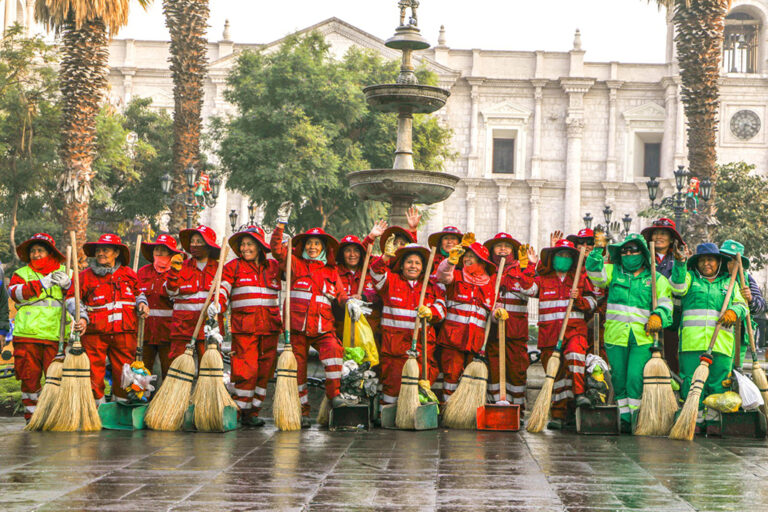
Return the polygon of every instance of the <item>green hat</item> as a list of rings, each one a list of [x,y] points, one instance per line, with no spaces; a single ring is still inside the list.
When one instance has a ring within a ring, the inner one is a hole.
[[[733,240],[726,240],[721,244],[720,249],[720,253],[733,257],[740,253],[742,261],[742,265],[745,270],[749,268],[750,264],[749,259],[744,256],[744,248],[743,244]]]
[[[611,261],[616,265],[620,265],[621,257],[621,251],[624,245],[627,245],[633,242],[639,246],[644,258],[644,262],[647,267],[650,268],[651,261],[650,254],[647,243],[644,237],[637,233],[631,233],[626,236],[626,238],[621,242],[609,245],[608,250]]]

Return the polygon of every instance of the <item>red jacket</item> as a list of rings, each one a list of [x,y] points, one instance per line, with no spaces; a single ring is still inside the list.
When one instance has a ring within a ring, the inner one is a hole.
[[[122,265],[112,272],[104,276],[97,276],[90,267],[79,273],[81,304],[86,308],[88,319],[86,334],[107,334],[135,332],[137,327],[136,305],[147,301],[138,288],[138,280],[136,274],[129,267]],[[74,298],[74,282],[67,291],[67,299]]]
[[[381,354],[396,357],[404,356],[411,346],[414,324],[417,317],[417,312],[422,283],[418,281],[408,281],[399,274],[394,272],[379,258],[371,267],[371,275],[374,281],[377,292],[383,302],[383,307],[381,323],[382,339]],[[431,323],[437,323],[443,320],[446,314],[446,303],[441,289],[434,283],[430,282],[427,288],[424,301],[424,305],[429,307],[432,313]],[[429,326],[427,334],[428,345],[434,345],[435,341],[434,327]]]
[[[472,284],[465,280],[463,272],[455,268],[446,261],[445,265],[437,270],[441,282],[446,288],[447,315],[438,338],[438,345],[476,353],[483,349],[485,327],[491,310],[495,302],[494,291],[494,281],[492,276],[485,285]]]
[[[524,271],[520,269],[519,265],[516,261],[505,267],[499,294],[498,305],[506,310],[509,315],[506,325],[506,338],[528,340],[528,296],[522,292],[533,286],[535,266],[530,264]]]
[[[168,343],[170,339],[173,306],[165,289],[167,272],[161,273],[156,270],[151,263],[138,269],[138,288],[146,296],[150,310],[149,316],[145,319],[145,341],[151,344]]]
[[[574,276],[571,270],[561,281],[556,272],[551,272],[545,275],[540,275],[535,278],[535,282],[530,289],[525,291],[527,295],[539,298],[539,321],[538,348],[554,347],[557,343],[558,337],[567,308]],[[585,319],[585,313],[589,312],[598,304],[594,296],[592,285],[585,274],[581,274],[578,289],[581,295],[574,302],[565,335],[565,340],[574,335],[587,336],[587,328]]]
[[[238,258],[227,263],[224,267],[222,275],[221,290],[219,300],[223,312],[229,302],[231,309],[231,332],[237,334],[249,334],[264,335],[278,333],[282,330],[278,294],[281,288],[281,276],[278,262],[273,259],[267,259],[258,264]]]
[[[365,316],[373,332],[377,333],[380,327],[381,315],[381,300],[377,294],[375,289],[373,280],[370,273],[371,265],[374,259],[373,257],[369,263],[369,269],[362,295],[363,300],[372,304],[372,313]],[[348,297],[357,294],[359,287],[361,271],[353,271],[342,265],[338,265],[336,268],[345,293]],[[337,334],[342,332],[345,315],[344,307],[336,306],[334,312]]]
[[[290,326],[291,331],[302,333],[309,337],[315,337],[328,332],[334,331],[334,320],[331,301],[335,300],[342,305],[346,304],[347,296],[334,265],[324,263],[320,261],[306,260],[295,255],[291,258],[292,264],[292,273],[290,287],[290,307],[291,311]],[[287,255],[287,246],[282,244],[283,228],[280,224],[273,232],[270,241],[270,245],[273,256],[278,260],[281,269],[285,270]],[[329,254],[328,261],[332,261],[333,255]]]
[[[209,258],[202,270],[197,267],[197,260],[190,258],[182,263],[182,268],[178,271],[172,268],[167,273],[165,288],[168,295],[173,302],[173,311],[171,327],[171,339],[179,339],[190,340],[217,270],[218,262]],[[204,329],[199,330],[196,340],[201,341],[205,340]]]

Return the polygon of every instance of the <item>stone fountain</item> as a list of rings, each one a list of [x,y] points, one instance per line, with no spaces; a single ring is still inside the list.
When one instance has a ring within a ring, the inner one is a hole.
[[[402,51],[402,61],[400,71],[395,84],[383,84],[366,87],[363,91],[370,107],[379,111],[398,114],[397,143],[393,168],[365,170],[350,173],[348,177],[352,190],[364,200],[376,200],[391,203],[390,224],[406,226],[405,211],[414,203],[431,204],[443,201],[449,197],[460,178],[446,173],[414,169],[412,142],[412,132],[413,114],[427,114],[435,112],[444,106],[450,92],[442,88],[419,84],[415,74],[412,58],[413,52],[429,48],[430,44],[420,35],[417,16],[418,0],[399,0],[400,23],[393,36],[385,42],[385,46]],[[411,8],[411,16],[406,18],[407,8]]]

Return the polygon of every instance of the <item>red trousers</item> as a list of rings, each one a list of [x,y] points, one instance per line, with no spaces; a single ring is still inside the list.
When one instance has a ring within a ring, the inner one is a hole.
[[[160,359],[162,377],[165,378],[172,361],[170,355],[171,347],[170,343],[164,343],[160,344],[145,344],[143,347],[142,359],[146,368],[152,373],[156,357]]]
[[[403,367],[408,359],[408,355],[396,356],[384,355],[382,354],[380,358],[382,390],[380,403],[383,405],[396,403],[399,395],[401,383]],[[428,352],[428,367],[427,378],[431,384],[435,382],[439,372],[435,358],[434,349]],[[420,356],[418,359],[419,369],[419,380],[423,374],[423,360]]]
[[[325,393],[329,401],[336,397],[340,392],[341,369],[343,362],[343,350],[341,342],[336,336],[335,332],[328,332],[315,337],[308,337],[301,333],[291,332],[291,344],[297,363],[299,393],[302,409],[302,415],[308,416],[310,412],[307,384],[307,360],[309,347],[313,346],[318,352],[325,371]]]
[[[121,385],[121,377],[123,365],[132,363],[135,359],[136,343],[136,333],[115,333],[113,334],[83,334],[82,339],[82,344],[89,358],[91,367],[91,384],[94,396],[98,403],[104,403],[106,360],[108,356],[111,362],[113,378],[112,394],[120,400],[127,400],[127,395]]]
[[[441,373],[443,374],[443,399],[447,402],[449,398],[457,388],[460,377],[466,365],[473,359],[473,353],[450,347],[439,346],[439,357]]]
[[[529,363],[527,344],[527,339],[516,339],[506,338],[505,343],[505,361],[506,381],[505,386],[507,394],[507,399],[510,403],[520,405],[522,411],[525,407],[525,401],[527,374]],[[489,361],[489,370],[490,378],[488,389],[494,401],[500,401],[499,351],[498,332],[488,342],[486,351]]]
[[[55,357],[58,345],[54,342],[46,342],[34,339],[18,337],[14,339],[14,369],[17,380],[21,381],[22,403],[25,408],[24,414],[25,420],[29,421],[36,408],[37,402],[41,388],[40,381],[46,370]]]
[[[172,339],[170,345],[170,350],[168,356],[171,362],[177,357],[185,352],[186,346],[189,341],[188,339]],[[206,344],[205,341],[196,341],[195,346],[195,350],[198,363],[204,353]]]
[[[235,388],[232,397],[243,414],[258,416],[262,403],[265,398],[268,381],[274,372],[279,334],[261,335],[232,333],[231,371],[231,381]]]
[[[579,335],[575,335],[564,341],[565,347],[561,355],[559,368],[554,381],[551,413],[552,417],[563,420],[567,420],[568,402],[577,394],[583,394],[585,390],[585,364],[587,348],[586,337]],[[554,347],[545,347],[541,349],[541,359],[545,372],[550,357],[554,351]]]

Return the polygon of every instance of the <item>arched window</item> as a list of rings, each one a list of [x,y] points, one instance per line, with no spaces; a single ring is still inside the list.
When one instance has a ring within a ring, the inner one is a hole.
[[[761,27],[759,20],[744,12],[731,12],[726,16],[723,49],[723,61],[722,66],[724,71],[730,73],[758,73],[759,36]]]

